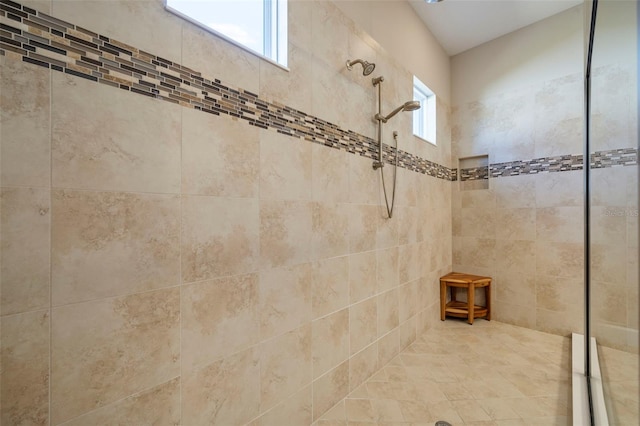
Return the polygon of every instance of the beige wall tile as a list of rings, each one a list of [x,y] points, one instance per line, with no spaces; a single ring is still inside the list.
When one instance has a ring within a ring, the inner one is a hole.
[[[492,319],[523,327],[534,329],[537,327],[536,318],[536,311],[535,307],[529,304],[525,305],[518,305],[508,304],[504,305],[497,303],[492,306]]]
[[[629,167],[607,167],[609,168],[591,169],[590,172],[591,177],[590,186],[590,202],[592,206],[621,206],[626,205],[627,198],[626,183],[627,185],[626,177],[628,174]]]
[[[420,290],[419,284],[419,280],[414,280],[405,284],[404,284],[399,287],[399,321],[403,323],[418,313],[419,295]]]
[[[583,205],[583,173],[580,171],[569,171],[571,172],[551,173],[544,173],[536,175],[535,184],[535,199],[537,208],[565,206],[579,206]]]
[[[398,253],[399,259],[398,258],[399,268],[399,283],[404,284],[420,277],[419,249],[417,244],[411,244],[409,245],[404,245],[399,247]]]
[[[416,207],[404,207],[398,206],[397,211],[393,213],[395,214],[399,223],[398,228],[398,242],[400,245],[418,242],[422,240],[421,232],[417,232],[419,227],[418,223],[423,221],[423,216],[418,220],[420,210]]]
[[[378,292],[380,292],[397,287],[400,281],[399,272],[399,249],[395,247],[384,249],[376,251],[377,261],[377,272]]]
[[[354,391],[359,386],[363,383],[373,374],[377,371],[378,367],[377,344],[373,343],[350,358],[349,363],[350,391]]]
[[[105,192],[69,191],[54,191],[52,197],[52,298],[55,305],[121,295],[179,284],[179,227],[180,201],[178,196]]]
[[[319,419],[323,414],[337,403],[349,393],[349,362],[345,361],[334,369],[323,376],[317,379],[313,383],[313,419]]]
[[[534,275],[536,270],[536,243],[533,241],[511,240],[496,240],[495,251],[495,271],[503,273],[519,273],[523,275]]]
[[[50,193],[47,189],[24,188],[6,188],[1,191],[0,199],[2,236],[1,295],[1,313],[6,315],[49,307],[50,279]]]
[[[614,283],[622,283],[626,282],[627,260],[627,248],[618,244],[592,244],[591,251],[591,271],[593,280]]]
[[[311,320],[313,267],[310,263],[303,264],[264,271],[260,273],[260,335],[262,340],[279,335],[297,328]]]
[[[321,259],[349,254],[349,241],[348,237],[349,205],[344,203],[339,204],[312,202],[312,255],[313,259]]]
[[[3,95],[0,101],[0,121],[1,125],[0,136],[1,179],[4,186],[50,186],[50,162],[51,145],[50,140],[50,71],[21,61],[15,61],[3,56],[0,60],[0,67],[2,74],[0,89]]]
[[[348,257],[345,256],[314,262],[313,267],[312,292],[312,315],[314,319],[332,313],[349,305],[349,266]]]
[[[395,328],[394,330],[379,339],[377,343],[378,345],[378,366],[382,367],[388,363],[399,353],[400,343],[400,335],[399,328]]]
[[[536,240],[536,210],[530,208],[504,209],[500,207],[496,209],[495,226],[495,236],[499,239],[522,240]]]
[[[312,372],[312,354],[311,325],[308,324],[271,340],[264,342],[260,345],[260,369],[261,391],[260,406],[262,412],[276,405],[295,392],[311,382]]]
[[[521,175],[517,176],[495,179],[490,180],[492,187],[495,192],[497,206],[502,209],[517,208],[531,208],[536,206],[536,180],[540,175]]]
[[[166,102],[151,102],[142,96],[55,72],[52,76],[52,176],[54,187],[66,188],[171,193],[178,193],[180,189],[180,162],[181,108]]]
[[[583,333],[584,325],[584,318],[580,315],[567,314],[567,312],[550,311],[542,309],[536,309],[536,322],[534,327],[535,329],[549,333],[567,336],[571,333]]]
[[[398,221],[388,217],[386,207],[383,203],[378,206],[378,209],[376,239],[377,242],[376,247],[379,249],[384,248],[393,247],[398,245]]]
[[[312,322],[312,343],[313,377],[316,379],[331,369],[337,366],[342,362],[347,360],[349,356],[350,324],[349,309],[342,310],[316,320]]]
[[[285,266],[309,261],[311,257],[312,219],[312,206],[310,202],[297,201],[260,200],[260,266],[263,268]]]
[[[354,354],[376,340],[378,335],[377,330],[377,305],[378,297],[372,297],[349,307],[349,321],[350,343],[350,353]]]
[[[378,335],[382,336],[395,328],[399,325],[399,313],[398,290],[394,289],[378,295]]]
[[[584,232],[583,207],[574,206],[576,207],[562,207],[542,208],[536,209],[536,225],[537,241],[543,241],[570,242],[577,243],[583,242]]]
[[[260,404],[260,358],[259,351],[254,347],[225,358],[194,372],[186,374],[182,379],[182,424],[189,425],[212,424],[244,424],[259,414]]]
[[[259,83],[261,58],[226,41],[221,38],[190,23],[184,23],[182,37],[182,64],[192,69],[200,71],[204,77],[212,80],[217,78],[230,87],[243,89],[258,95],[260,87]],[[212,52],[216,52],[217,60],[213,61],[209,59]]]
[[[183,196],[182,201],[182,278],[184,283],[228,275],[257,271],[259,247],[258,203],[256,199],[219,198],[200,196]]]
[[[377,291],[377,259],[375,250],[361,253],[355,254],[349,256],[349,276],[350,298],[350,303],[354,303],[374,295]]]
[[[534,304],[536,300],[536,278],[534,274],[530,275],[526,275],[517,271],[508,271],[498,270],[493,278],[492,289],[495,293],[495,299],[494,308],[500,305],[507,309],[509,305],[525,306],[529,304]],[[550,278],[551,281],[561,286],[562,279],[557,278]]]
[[[259,62],[260,74],[260,97],[270,102],[278,103],[305,112],[312,111],[312,96],[299,96],[307,90],[312,77],[312,54],[304,48],[309,45],[303,43],[292,35],[292,27],[300,25],[292,21],[305,13],[298,13],[299,10],[305,8],[304,5],[300,7],[295,7],[293,1],[288,7],[290,15],[295,14],[296,18],[290,17],[288,22],[289,26],[287,64],[288,71],[265,60]]]
[[[317,144],[312,144],[312,198],[317,201],[340,202],[351,202],[349,191],[349,183],[350,161],[352,156],[343,151]]]
[[[493,267],[495,259],[495,252],[496,240],[492,239],[484,239],[469,237],[453,238],[453,263],[478,268],[489,268]]]
[[[591,310],[594,320],[598,322],[604,322],[608,324],[617,324],[623,326],[627,326],[629,317],[628,298],[631,294],[627,293],[626,286],[619,283],[609,283],[594,281],[591,286],[592,297],[591,300]],[[637,315],[633,324],[633,328],[637,327]],[[633,305],[638,306],[637,299]]]
[[[2,335],[2,344],[1,359],[3,372],[1,378],[0,400],[2,408],[2,413],[0,417],[2,424],[13,425],[23,424],[44,425],[49,424],[49,384],[50,318],[49,311],[37,311],[27,313],[2,317],[1,331]]]
[[[180,350],[179,346],[180,292],[178,287],[116,298],[65,306],[53,309],[52,320],[51,414],[53,423],[59,423],[141,391],[165,382],[179,375]]]
[[[162,2],[157,0],[148,0],[132,2],[124,0],[120,0],[105,2],[89,2],[81,7],[74,3],[63,0],[52,0],[52,11],[55,17],[62,19],[107,36],[170,60],[180,62],[181,58],[181,52],[180,33],[183,20],[165,11]],[[154,28],[160,25],[163,29],[162,34],[156,34],[152,31],[140,31],[140,28]]]
[[[591,227],[590,242],[597,244],[628,244],[628,240],[637,239],[637,226],[635,234],[632,229],[628,229],[628,223],[635,220],[637,224],[637,218],[632,218],[627,215],[627,209],[620,207],[590,206],[590,211]],[[582,233],[585,233],[583,228]]]
[[[69,426],[82,426],[92,424],[180,424],[180,378],[176,378],[167,382],[88,413],[65,423]]]
[[[379,172],[373,170],[372,166],[373,160],[369,158],[357,155],[350,155],[349,160],[349,202],[354,203],[375,205],[380,201],[381,182]]]
[[[582,277],[568,277],[560,278],[548,276],[538,275],[536,279],[536,308],[562,313],[567,316],[578,316],[583,315],[584,286]]]
[[[254,197],[258,196],[260,149],[258,129],[240,120],[206,114],[200,111],[184,108],[182,112],[182,193],[204,195],[238,197]]]
[[[271,131],[261,131],[260,136],[260,198],[265,199],[311,199],[312,160],[311,144],[292,137]]]
[[[197,369],[210,364],[214,361],[245,349],[260,341],[259,297],[258,274],[249,274],[223,278],[191,284],[183,288],[181,298],[181,354],[183,372]]]
[[[417,335],[418,315],[413,316],[413,317],[401,324],[399,329],[400,335],[400,349],[403,350],[409,346],[416,341]]]
[[[490,238],[494,237],[496,234],[496,229],[501,226],[501,223],[496,223],[496,213],[495,209],[487,209],[472,207],[474,208],[462,208],[461,213],[461,229],[462,235],[469,237]]]
[[[311,385],[298,392],[288,399],[259,417],[251,426],[279,426],[286,424],[306,425],[312,423],[312,387]]]
[[[584,254],[583,245],[579,243],[549,242],[536,242],[536,269],[538,274],[545,274],[558,277],[574,277],[582,275],[584,266]]]
[[[355,253],[372,250],[376,248],[377,221],[378,219],[378,207],[371,205],[354,205],[350,205],[349,220],[349,245],[351,253]]]

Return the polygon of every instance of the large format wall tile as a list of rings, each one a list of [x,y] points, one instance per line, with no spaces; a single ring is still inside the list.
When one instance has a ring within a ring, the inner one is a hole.
[[[124,91],[117,91],[110,87],[56,73],[52,80],[52,165],[53,186],[65,188],[174,193],[180,192],[180,155],[181,109],[177,106],[162,102],[150,102],[144,97]]]
[[[175,425],[180,424],[180,379],[176,378],[167,382],[90,412],[65,423],[65,426],[78,426],[106,424],[170,424]]]
[[[309,261],[311,257],[312,219],[312,206],[310,202],[301,201],[260,200],[260,267],[265,268],[292,265]]]
[[[2,315],[6,315],[49,307],[50,279],[50,195],[48,190],[29,188],[6,188],[1,191],[0,200],[0,210],[2,234],[2,264],[0,269],[1,295],[1,309]]]
[[[350,353],[354,354],[375,341],[378,335],[377,329],[378,319],[378,297],[372,297],[359,303],[351,305],[349,309]]]
[[[223,278],[186,285],[182,290],[181,303],[181,353],[183,371],[194,370],[249,347],[260,340],[258,274],[250,274]]]
[[[215,362],[196,371],[186,374],[182,379],[182,424],[189,425],[219,424],[223,425],[244,424],[259,414],[260,406],[260,357],[258,350],[254,347]]]
[[[313,321],[312,326],[312,345],[313,375],[314,379],[322,375],[342,362],[347,360],[349,355],[349,332],[350,326],[349,309],[343,309],[339,311],[322,318]]]
[[[258,203],[256,199],[229,198],[219,198],[200,196],[182,196],[182,278],[184,283],[224,276],[257,271],[258,267],[259,234],[258,215]]]
[[[262,412],[277,404],[307,384],[311,382],[312,358],[311,325],[307,324],[295,330],[261,344],[260,349],[261,370],[260,374],[261,380],[260,406]]]
[[[311,320],[312,292],[312,263],[306,263],[298,265],[268,270],[261,272],[259,289],[260,299],[260,334],[262,341],[297,328]]]
[[[259,75],[260,59],[255,55],[243,49],[239,49],[234,45],[223,39],[214,35],[186,21],[183,25],[182,42],[182,63],[189,68],[200,71],[203,75],[217,78],[225,84],[257,94],[259,93]],[[211,52],[215,52],[216,60],[211,60]]]
[[[352,304],[369,297],[377,293],[377,260],[376,251],[367,251],[349,256],[349,286],[350,302]]]
[[[50,139],[50,71],[39,67],[35,67],[24,62],[11,60],[2,55],[0,62],[2,77],[0,81],[0,91],[2,95],[0,102],[0,138],[1,178],[3,186],[20,186],[45,187],[50,184],[50,154],[51,150]]]
[[[104,192],[70,191],[54,191],[52,198],[52,298],[55,305],[121,295],[180,284],[178,247],[180,236],[179,223],[180,201],[179,196]]]
[[[349,362],[346,361],[337,367],[323,376],[314,381],[313,386],[313,415],[314,419],[318,419],[323,414],[332,407],[349,393]]]
[[[310,385],[295,394],[291,397],[272,409],[268,411],[253,422],[250,423],[249,426],[280,426],[284,424],[306,425],[312,423],[312,387]]]
[[[315,319],[336,311],[348,306],[349,302],[349,264],[347,256],[343,256],[314,262],[313,267],[312,290],[312,317]]]
[[[313,144],[312,149],[312,198],[316,201],[322,201],[342,203],[345,202],[353,202],[350,197],[349,192],[350,160],[352,156],[343,151],[330,148],[323,145]]]
[[[182,194],[192,194],[235,197],[256,197],[258,193],[260,148],[258,129],[237,120],[227,120],[226,118],[208,115],[196,110],[184,109],[182,117]]]
[[[312,145],[297,139],[272,131],[261,131],[260,136],[260,198],[265,199],[310,199],[311,194],[312,157],[311,153]]]
[[[49,388],[50,318],[49,311],[36,311],[27,313],[2,317],[1,331],[2,335],[2,346],[1,355],[2,373],[0,387],[2,413],[0,420],[2,424],[11,425],[27,424],[34,425],[49,425]]]
[[[349,228],[348,219],[349,205],[344,203],[338,204],[314,202],[311,204],[312,210],[312,259],[321,259],[348,254],[349,248],[348,232]]]
[[[168,381],[180,374],[180,349],[179,345],[180,327],[180,292],[177,287],[122,297],[69,305],[53,309],[52,317],[51,414],[53,423],[60,423],[133,394]]]
[[[173,61],[179,61],[181,57],[181,27],[185,21],[165,11],[161,0],[141,0],[133,2],[126,0],[84,2],[80,8],[77,3],[64,0],[52,0],[52,12],[57,18],[65,20],[137,47],[140,49]],[[151,31],[141,31],[141,28],[159,28],[163,28],[163,32]]]

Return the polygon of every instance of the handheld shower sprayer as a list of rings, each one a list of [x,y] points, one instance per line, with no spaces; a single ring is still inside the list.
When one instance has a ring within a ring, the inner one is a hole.
[[[375,65],[374,63],[370,63],[361,59],[357,59],[355,60],[347,60],[346,63],[346,67],[348,70],[352,70],[353,66],[354,65],[360,63],[363,67],[363,76],[367,76],[371,74],[374,70],[375,69]]]
[[[408,101],[394,110],[386,116],[382,116],[379,112],[375,115],[375,119],[385,123],[391,118],[401,111],[413,111],[421,108],[420,101]]]

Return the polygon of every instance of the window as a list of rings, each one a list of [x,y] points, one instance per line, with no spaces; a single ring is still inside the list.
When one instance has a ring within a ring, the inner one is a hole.
[[[287,63],[287,0],[166,0],[167,10],[195,23],[232,43],[286,67]]]
[[[414,100],[419,101],[421,105],[421,108],[413,112],[413,134],[423,139],[432,144],[436,145],[436,97],[434,93],[416,77],[414,75],[413,82],[413,86]]]

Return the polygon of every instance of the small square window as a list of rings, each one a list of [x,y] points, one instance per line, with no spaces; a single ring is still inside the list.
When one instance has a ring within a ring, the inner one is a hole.
[[[287,0],[165,0],[167,10],[206,29],[211,32],[238,46],[271,60],[283,66],[287,67]]]
[[[436,146],[436,97],[434,93],[416,77],[414,75],[413,82],[413,92],[414,100],[420,102],[421,108],[413,112],[413,134]]]

